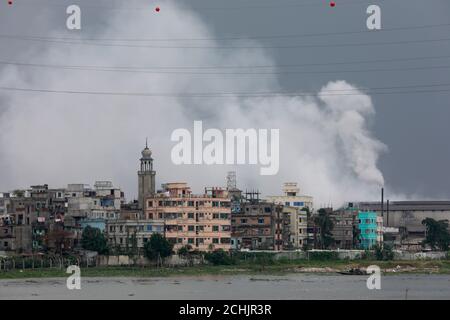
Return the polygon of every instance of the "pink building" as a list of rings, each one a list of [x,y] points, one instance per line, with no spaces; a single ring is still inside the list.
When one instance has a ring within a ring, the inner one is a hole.
[[[231,246],[231,216],[230,201],[227,190],[219,188],[205,188],[205,193],[201,195],[193,195],[190,188],[186,183],[170,183],[163,185],[164,191],[146,198],[145,220],[164,220],[164,235],[174,246],[175,251],[184,246],[189,245],[195,250],[204,251],[210,251],[218,249],[230,250]]]

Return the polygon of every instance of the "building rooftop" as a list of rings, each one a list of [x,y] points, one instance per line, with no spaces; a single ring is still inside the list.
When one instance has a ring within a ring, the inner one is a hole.
[[[450,211],[450,201],[389,201],[389,211]],[[381,202],[358,202],[355,207],[359,209],[366,210],[381,210]],[[387,202],[384,205],[384,210],[387,211]]]

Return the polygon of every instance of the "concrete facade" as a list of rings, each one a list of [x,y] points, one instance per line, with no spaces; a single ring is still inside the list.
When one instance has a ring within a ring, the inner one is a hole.
[[[283,226],[283,249],[303,249],[306,244],[307,240],[307,213],[299,208],[297,207],[283,207],[283,215],[284,219]]]
[[[114,248],[119,247],[123,249],[127,247],[130,248],[132,245],[132,237],[136,237],[137,247],[141,249],[154,233],[164,234],[164,220],[149,220],[137,219],[133,220],[129,219],[125,220],[118,219],[120,220],[111,220],[107,221],[105,231],[106,231],[106,235],[110,245]]]
[[[283,206],[272,202],[260,201],[258,193],[250,192],[245,194],[245,197],[241,201],[238,212],[233,212],[231,221],[232,227],[233,248],[240,250],[244,249],[253,250],[283,250]]]
[[[145,220],[163,220],[165,226],[164,233],[165,237],[174,245],[174,249],[177,250],[184,246],[189,245],[194,249],[201,251],[209,251],[217,249],[223,249],[227,251],[231,249],[231,216],[230,201],[227,191],[220,188],[205,188],[205,193],[200,195],[193,195],[190,189],[186,183],[168,183],[163,185],[163,191],[151,197],[146,198]]]
[[[313,209],[313,197],[305,195],[300,195],[300,189],[296,183],[288,182],[283,184],[283,195],[279,196],[270,196],[266,197],[266,201],[286,206],[302,208],[308,208],[312,213]]]
[[[357,239],[354,238],[354,232],[357,225],[357,214],[355,211],[347,210],[340,210],[334,211],[331,215],[331,219],[333,220],[334,226],[333,230],[331,232],[335,242],[333,247],[336,249],[345,249],[349,250],[354,248],[358,243]]]

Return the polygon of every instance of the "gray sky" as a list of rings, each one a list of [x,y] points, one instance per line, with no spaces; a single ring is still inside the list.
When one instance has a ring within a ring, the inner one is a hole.
[[[365,31],[366,9],[369,4],[380,4],[383,29],[444,24],[450,24],[450,2],[445,0],[337,1],[336,8],[329,8],[327,1],[289,0],[240,0],[126,1],[76,1],[16,0],[12,8],[0,2],[0,35],[98,38],[219,38],[213,41],[161,42],[166,45],[245,46],[283,47],[297,45],[302,48],[228,49],[149,49],[97,47],[0,38],[0,61],[74,65],[157,66],[240,65],[276,65],[309,64],[314,66],[272,69],[267,71],[306,71],[306,73],[280,74],[269,76],[241,75],[171,75],[153,76],[22,67],[0,66],[0,86],[52,89],[161,92],[280,91],[317,92],[331,81],[344,81],[358,88],[367,88],[450,84],[450,68],[436,68],[450,66],[450,41],[407,43],[391,45],[345,46],[341,44],[419,40],[450,38],[450,26],[369,33],[329,34],[351,31]],[[264,194],[276,192],[285,180],[299,181],[304,190],[324,202],[378,197],[377,187],[352,168],[348,168],[359,155],[345,157],[347,151],[358,153],[360,145],[340,146],[346,141],[338,141],[327,148],[328,138],[336,134],[342,139],[342,128],[337,125],[337,118],[326,118],[323,125],[304,116],[293,122],[295,113],[288,117],[282,116],[291,100],[283,101],[275,107],[276,101],[225,101],[218,99],[206,102],[156,99],[77,97],[46,94],[14,93],[0,89],[0,189],[7,190],[32,184],[49,182],[58,185],[74,182],[92,183],[97,179],[112,179],[131,196],[135,193],[137,161],[145,136],[149,136],[154,154],[159,183],[171,180],[185,180],[198,189],[206,184],[223,184],[226,170],[237,169],[240,187],[260,186]],[[384,144],[388,149],[379,148],[372,160],[384,177],[388,195],[394,197],[448,198],[450,187],[449,92],[370,95],[375,113],[366,117],[360,133]],[[179,126],[190,128],[194,119],[208,121],[208,126],[221,128],[278,126],[282,132],[281,153],[283,168],[277,177],[260,177],[255,168],[175,167],[170,164],[170,132]],[[69,32],[65,27],[65,8],[62,4],[80,4],[82,9],[82,30]],[[448,58],[331,65],[330,63],[448,56]],[[327,35],[312,37],[258,39],[257,37],[314,33]],[[327,110],[334,102],[316,101],[320,115],[328,116]],[[256,39],[235,42],[222,40],[233,37]],[[380,71],[360,71],[391,68],[412,70]],[[298,104],[300,113],[309,102],[301,100]],[[276,111],[264,121],[264,112]],[[156,5],[161,6],[161,13],[153,12]],[[318,156],[330,161],[317,161]],[[322,137],[314,138],[330,128]]]

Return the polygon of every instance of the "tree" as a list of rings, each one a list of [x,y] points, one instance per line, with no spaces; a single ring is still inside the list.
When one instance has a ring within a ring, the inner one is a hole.
[[[426,238],[423,242],[424,245],[428,244],[433,249],[438,248],[443,251],[448,251],[450,244],[450,234],[448,230],[449,225],[448,220],[441,220],[437,221],[431,218],[427,218],[422,220],[422,224],[426,226]]]
[[[391,247],[390,247],[386,245],[383,246],[377,245],[374,247],[374,251],[375,257],[378,261],[384,261],[393,260],[394,258],[394,254]]]
[[[316,225],[320,227],[320,238],[321,248],[324,249],[328,248],[329,246],[333,244],[334,240],[331,232],[334,228],[334,224],[330,216],[325,209],[319,209],[318,214],[314,217],[314,221]]]
[[[358,247],[359,241],[360,243],[360,238],[361,232],[359,228],[354,224],[353,223],[352,230],[352,242],[353,248],[354,248]]]
[[[150,238],[144,245],[144,254],[148,259],[153,260],[170,256],[172,253],[173,245],[166,240],[162,235],[154,233]]]
[[[309,207],[304,207],[300,210],[306,212],[307,216],[307,218],[309,218],[311,214],[310,209]]]
[[[15,194],[15,196],[20,198],[23,197],[24,197],[25,193],[25,191],[23,190],[17,189],[13,191],[13,194]]]
[[[188,245],[181,247],[178,251],[178,255],[185,257],[189,257],[187,256],[191,253],[192,247],[192,246],[188,244]]]
[[[103,233],[100,229],[88,226],[83,230],[81,242],[83,249],[97,252],[100,254],[108,254],[109,250],[107,240]]]
[[[214,265],[231,265],[233,261],[232,260],[230,256],[223,249],[219,249],[212,252],[207,252],[205,255],[205,260],[213,264]]]

